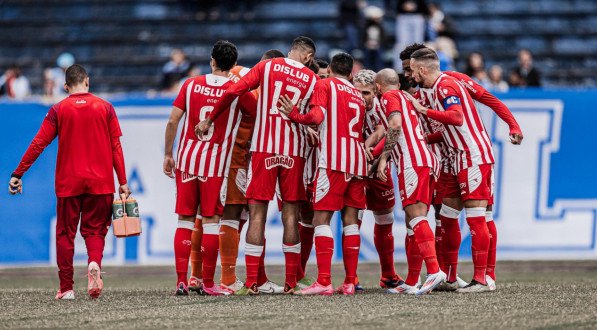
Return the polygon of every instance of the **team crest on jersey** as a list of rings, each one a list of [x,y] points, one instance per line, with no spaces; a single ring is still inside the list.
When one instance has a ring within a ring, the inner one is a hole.
[[[289,169],[293,167],[294,161],[291,157],[281,155],[277,155],[277,156],[270,157],[265,159],[265,163],[266,169],[270,169],[276,167],[281,166]]]

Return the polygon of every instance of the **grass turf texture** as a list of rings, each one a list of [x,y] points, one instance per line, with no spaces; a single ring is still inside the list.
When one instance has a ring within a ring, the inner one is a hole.
[[[90,300],[86,294],[86,268],[75,268],[76,301],[53,301],[58,285],[56,268],[42,268],[0,269],[0,327],[11,328],[33,327],[38,328],[91,327],[122,328],[161,327],[225,328],[410,328],[597,328],[597,261],[557,262],[498,262],[498,292],[464,295],[453,293],[436,292],[420,297],[387,294],[377,286],[379,271],[377,264],[360,264],[358,274],[367,292],[351,297],[336,295],[329,297],[315,296],[311,297],[262,295],[253,297],[203,297],[193,293],[187,297],[174,297],[175,276],[173,267],[106,267],[104,277],[106,289],[99,300]],[[271,279],[281,284],[283,277],[283,267],[272,266],[267,269]],[[342,265],[335,265],[333,269],[334,283],[339,285],[343,277]],[[464,280],[470,280],[472,265],[465,262],[461,267]],[[400,274],[405,275],[405,264],[397,264]],[[308,273],[314,274],[316,265],[308,265]],[[239,267],[238,274],[244,274],[244,268]]]

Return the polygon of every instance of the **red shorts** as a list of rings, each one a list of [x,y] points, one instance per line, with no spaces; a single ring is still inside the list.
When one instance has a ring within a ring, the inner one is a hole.
[[[379,180],[376,175],[373,178],[369,177],[365,179],[366,187],[366,199],[367,209],[373,211],[380,211],[388,209],[393,209],[395,205],[394,185],[390,166],[388,166],[386,171],[387,181]]]
[[[448,186],[454,175],[448,172],[440,171],[439,177],[434,187],[433,205],[442,205],[444,197],[460,197],[459,192],[454,196],[446,196],[446,187]]]
[[[316,178],[314,182],[315,191],[313,193],[313,210],[318,211],[337,211],[341,210],[346,206],[361,209],[366,208],[365,187],[365,180],[343,172],[335,171],[323,168],[319,168],[316,174]]]
[[[245,196],[246,192],[247,174],[247,169],[243,168],[230,168],[228,177],[227,182],[227,186],[226,199],[225,204],[240,205],[247,205],[247,200]]]
[[[276,191],[276,184],[279,183],[280,195],[281,199],[287,202],[302,201],[306,200],[305,186],[303,180],[303,172],[305,164],[304,158],[297,156],[276,155],[271,153],[253,152],[251,158],[247,175],[247,188],[246,197],[248,200],[265,201],[271,201]]]
[[[409,205],[416,204],[417,202],[421,202],[429,206],[432,201],[433,187],[435,182],[431,168],[427,167],[411,167],[402,170],[398,176],[398,185],[403,208]]]
[[[457,175],[447,175],[445,189],[444,197],[450,197],[454,198],[459,197],[464,201],[469,200],[487,200],[489,205],[493,205],[493,187],[494,183],[493,168],[493,164],[483,164],[470,167],[460,171]]]
[[[177,189],[176,202],[176,207],[175,212],[180,215],[185,216],[195,216],[200,205],[200,214],[204,217],[210,217],[216,215],[223,215],[223,205],[226,199],[226,186],[224,177],[199,177],[176,170],[176,185]]]

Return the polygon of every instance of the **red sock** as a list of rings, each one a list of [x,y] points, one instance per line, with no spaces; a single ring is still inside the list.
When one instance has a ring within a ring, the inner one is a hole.
[[[466,208],[467,222],[470,228],[472,245],[472,256],[474,267],[474,272],[473,279],[482,284],[486,284],[486,279],[485,279],[488,257],[488,252],[490,241],[488,227],[486,223],[485,216],[486,209],[482,207],[476,208]]]
[[[348,284],[352,283],[356,283],[356,275],[357,271],[359,254],[360,244],[361,243],[358,225],[350,225],[343,228],[344,238],[342,243],[343,253],[343,258],[345,269],[346,274],[344,283]]]
[[[301,255],[301,243],[293,245],[289,245],[283,244],[283,250],[285,258],[285,283],[291,288],[296,287],[297,283],[297,270],[299,267]]]
[[[300,264],[297,270],[297,280],[301,280],[305,277],[306,269],[306,265],[310,256],[313,246],[314,226],[310,225],[306,225],[300,222],[299,223],[299,233],[301,245],[300,258]]]
[[[334,247],[334,242],[330,226],[322,225],[315,228],[314,240],[318,270],[317,282],[322,285],[326,286],[331,284],[331,264]]]
[[[414,233],[414,237],[419,249],[421,255],[425,262],[428,274],[433,274],[440,271],[435,249],[435,241],[433,233],[427,221],[426,217],[422,216],[411,219],[410,223]]]
[[[490,239],[487,262],[487,269],[486,273],[494,280],[496,279],[495,273],[496,259],[496,255],[497,237],[498,237],[497,233],[497,229],[493,219],[487,223],[486,221],[487,225]]]
[[[414,238],[414,233],[411,229],[407,229],[407,234],[405,238],[405,245],[408,268],[408,274],[405,282],[407,285],[414,286],[418,283],[423,262],[423,259],[420,254],[418,246]]]
[[[394,238],[392,232],[393,223],[385,224],[379,224],[376,222],[374,226],[374,244],[379,257],[381,269],[381,276],[385,278],[390,279],[396,276],[394,264]],[[393,220],[392,213],[391,215]]]
[[[261,260],[261,256],[263,255],[264,246],[259,246],[247,243],[245,245],[245,253],[246,275],[246,279],[245,286],[250,288],[254,285],[257,285],[258,279],[259,268]]]
[[[194,227],[194,222],[184,221],[179,220],[178,227],[175,232],[174,241],[175,267],[177,275],[177,283],[183,283],[187,286],[187,277],[189,261],[191,249],[191,240],[192,230]]]
[[[456,282],[458,261],[458,257],[461,241],[461,236],[460,227],[458,219],[460,211],[447,207],[446,205],[442,205],[440,212],[440,216],[442,227],[442,238],[444,254],[444,267],[443,271],[448,275],[447,282]]]
[[[205,286],[209,288],[213,287],[214,283],[214,276],[219,250],[219,225],[215,223],[205,223],[203,226],[203,236],[201,245],[203,262],[202,266],[203,272],[203,281]]]
[[[441,226],[441,220],[437,219],[439,220],[436,220],[435,235],[435,245],[438,262],[442,271],[445,269],[445,262],[444,257],[445,255],[443,243],[443,229]]]
[[[258,286],[262,285],[268,281],[268,278],[265,271],[265,266],[264,262],[265,258],[265,252],[266,240],[264,239],[263,251],[260,257],[257,282]]]

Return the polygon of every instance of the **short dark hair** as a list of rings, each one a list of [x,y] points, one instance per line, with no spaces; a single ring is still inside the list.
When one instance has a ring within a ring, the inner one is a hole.
[[[263,54],[262,58],[265,59],[282,58],[286,56],[280,51],[276,49],[272,49],[267,51]]]
[[[316,61],[311,61],[307,66],[310,70],[316,74],[319,72],[320,67],[317,63]]]
[[[411,59],[420,60],[430,60],[439,61],[439,59],[436,52],[431,49],[427,48],[423,48],[416,51],[411,54]]]
[[[237,63],[238,53],[235,45],[228,41],[224,40],[218,40],[214,45],[212,49],[211,56],[215,61],[218,68],[223,71],[228,71]]]
[[[69,67],[68,67],[65,73],[65,78],[66,84],[70,87],[76,86],[84,82],[84,81],[88,76],[87,72],[86,71],[81,65],[75,64]]]
[[[316,47],[314,42],[311,38],[304,36],[300,36],[296,38],[295,38],[292,43],[292,49],[299,47],[307,48],[311,50],[314,55],[316,52]]]
[[[354,61],[351,55],[341,52],[332,57],[330,65],[331,71],[342,76],[346,77],[350,75],[352,71],[353,67],[353,63]]]
[[[324,69],[328,68],[329,64],[327,61],[318,58],[314,60],[320,68]]]
[[[404,61],[405,60],[410,59],[412,54],[416,51],[422,49],[427,48],[424,44],[413,43],[405,48],[400,54],[399,56],[400,60]]]

